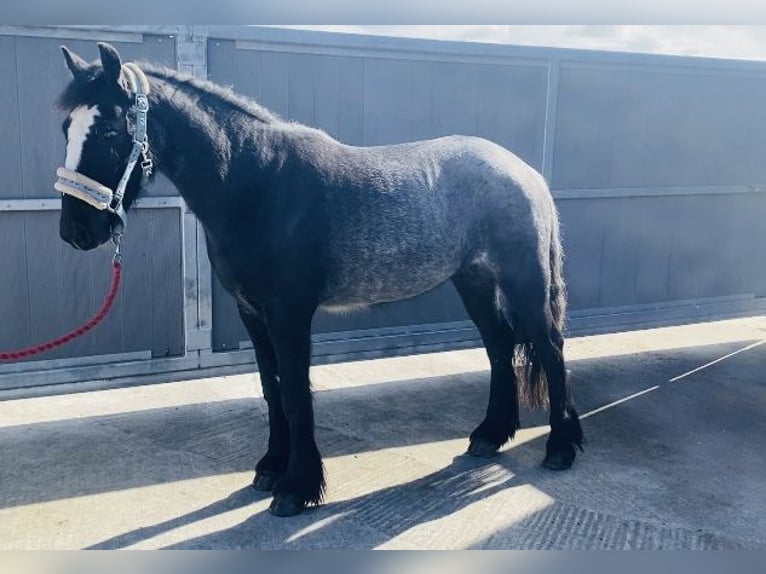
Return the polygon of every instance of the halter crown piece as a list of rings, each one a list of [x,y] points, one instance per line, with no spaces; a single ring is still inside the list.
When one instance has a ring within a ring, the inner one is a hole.
[[[118,216],[120,222],[119,229],[113,230],[114,234],[120,234],[126,223],[126,215],[122,203],[126,187],[139,158],[143,176],[142,185],[152,173],[153,166],[151,158],[148,153],[147,123],[149,82],[142,70],[135,63],[127,63],[122,66],[122,73],[131,92],[135,94],[135,103],[128,111],[126,116],[129,134],[133,137],[133,146],[125,169],[115,191],[78,172],[61,167],[56,172],[58,178],[53,187],[60,192],[77,198],[100,210],[106,210]]]

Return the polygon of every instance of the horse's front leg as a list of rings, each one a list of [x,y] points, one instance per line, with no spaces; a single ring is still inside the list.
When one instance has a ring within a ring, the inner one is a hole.
[[[280,376],[280,392],[282,404],[289,428],[290,450],[286,472],[274,487],[274,497],[270,507],[272,514],[279,516],[290,516],[301,512],[306,505],[320,503],[325,485],[321,458],[315,442],[313,412],[309,375],[311,347],[310,335],[312,319],[316,306],[301,304],[295,301],[265,306],[268,328],[274,345]]]
[[[276,483],[283,475],[287,468],[290,449],[289,442],[289,429],[282,405],[276,356],[263,314],[252,306],[239,304],[239,313],[253,344],[265,399],[268,407],[269,429],[268,450],[255,467],[256,473],[253,483],[254,489],[262,491],[271,491]]]

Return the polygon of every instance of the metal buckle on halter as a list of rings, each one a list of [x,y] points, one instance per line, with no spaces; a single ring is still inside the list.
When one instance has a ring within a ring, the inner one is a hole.
[[[142,93],[137,93],[135,96],[135,105],[136,111],[144,113],[148,112],[149,107],[147,95]]]
[[[147,178],[152,175],[153,167],[153,160],[149,154],[149,148],[147,139],[146,138],[142,144],[141,153],[141,159],[140,166],[144,174]]]
[[[143,124],[144,132],[142,135],[145,140],[146,136],[145,128],[146,124],[146,115],[149,109],[149,104],[147,94],[136,93],[133,105],[131,105],[126,114],[127,128],[129,135],[134,136],[138,130],[139,124]]]
[[[111,213],[117,214],[118,210],[121,208],[122,198],[120,197],[113,196],[109,203],[106,205],[106,210]]]

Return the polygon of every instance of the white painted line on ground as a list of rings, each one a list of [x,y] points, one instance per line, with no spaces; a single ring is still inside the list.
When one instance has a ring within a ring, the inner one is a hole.
[[[660,388],[660,385],[655,385],[655,386],[648,388],[623,398],[597,408],[585,414],[580,416],[580,419],[584,419],[604,411],[608,409],[643,395]]]
[[[705,364],[669,380],[670,383],[675,382],[727,359],[740,353],[754,348],[766,343],[766,339],[764,339],[728,354]]]

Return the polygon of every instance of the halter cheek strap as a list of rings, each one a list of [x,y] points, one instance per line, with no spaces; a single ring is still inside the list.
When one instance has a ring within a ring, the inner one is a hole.
[[[117,215],[120,221],[120,229],[114,232],[119,234],[126,223],[126,216],[122,202],[128,182],[139,159],[144,183],[152,173],[153,165],[149,154],[147,128],[149,82],[142,70],[135,63],[125,63],[121,69],[129,90],[135,94],[135,102],[127,114],[128,132],[132,135],[133,145],[125,169],[116,189],[113,190],[78,172],[63,168],[58,168],[57,173],[58,180],[54,183],[54,188],[61,193],[75,197],[100,210],[106,210]]]

